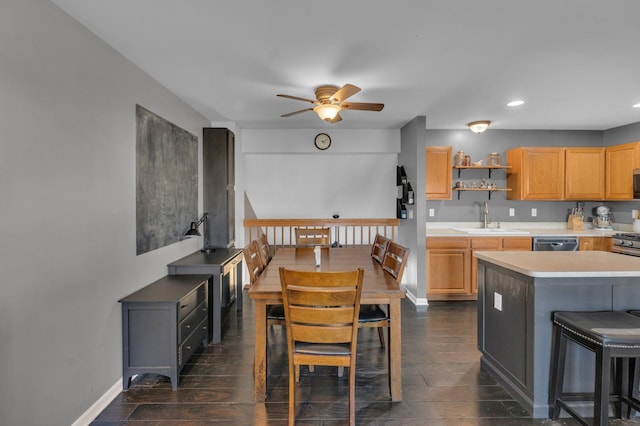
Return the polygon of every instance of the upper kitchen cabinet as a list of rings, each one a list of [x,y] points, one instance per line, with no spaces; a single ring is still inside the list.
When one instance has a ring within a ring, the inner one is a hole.
[[[564,191],[565,161],[564,148],[548,147],[520,147],[506,151],[506,159],[511,168],[507,175],[507,187],[511,189],[506,198],[510,200],[560,200],[564,198]]]
[[[225,128],[203,128],[203,202],[204,212],[208,213],[208,225],[207,230],[209,244],[213,247],[233,247],[235,242],[235,189],[234,146],[235,142],[234,133]]]
[[[605,198],[608,200],[629,200],[633,199],[633,169],[640,167],[640,142],[633,142],[624,144],[607,147],[605,148],[606,164],[606,181]]]
[[[601,147],[589,148],[591,147],[566,147],[565,152],[565,199],[570,200],[603,200],[605,196],[605,149]]]
[[[425,198],[428,200],[452,200],[452,175],[451,171],[452,163],[452,147],[448,146],[433,146],[426,148],[426,191]]]

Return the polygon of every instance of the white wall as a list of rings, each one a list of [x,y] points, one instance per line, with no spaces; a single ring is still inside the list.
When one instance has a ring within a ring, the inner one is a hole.
[[[43,0],[3,0],[0,9],[0,244],[0,423],[7,425],[70,425],[121,379],[121,311],[118,300],[167,273],[166,264],[199,249],[201,241],[188,240],[136,257],[135,218],[135,108],[136,102],[200,137],[202,128],[210,123],[51,3]]]
[[[397,156],[400,150],[400,130],[354,130],[324,128],[298,130],[242,129],[238,141],[238,176],[236,180],[237,206],[241,209],[244,192],[258,218],[329,218],[336,212],[343,218],[395,218],[395,200],[397,196],[396,177]],[[321,132],[329,133],[332,139],[332,146],[326,152],[316,149],[313,142],[315,135]],[[237,240],[241,244],[245,239],[241,236]],[[245,217],[239,212],[240,222]]]

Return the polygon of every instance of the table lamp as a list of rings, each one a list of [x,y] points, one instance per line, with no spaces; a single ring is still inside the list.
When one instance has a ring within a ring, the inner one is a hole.
[[[196,222],[191,222],[189,230],[184,234],[185,238],[192,238],[202,236],[198,229],[201,224],[204,224],[203,229],[204,234],[202,251],[209,251],[210,249],[208,246],[208,213],[203,213],[202,217]]]

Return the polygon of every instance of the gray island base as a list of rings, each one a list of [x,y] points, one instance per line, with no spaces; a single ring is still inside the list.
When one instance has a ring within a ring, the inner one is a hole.
[[[560,252],[516,252],[480,251],[473,254],[478,260],[478,348],[481,353],[481,367],[493,375],[533,418],[548,418],[549,373],[552,341],[552,313],[556,311],[588,311],[640,309],[640,258],[613,253],[596,251]],[[565,373],[565,389],[569,391],[592,392],[594,387],[594,354],[570,342],[567,354],[567,369]]]

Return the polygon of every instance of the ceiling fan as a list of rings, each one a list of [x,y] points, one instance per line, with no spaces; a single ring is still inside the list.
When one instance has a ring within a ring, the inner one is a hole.
[[[315,89],[316,100],[312,100],[283,94],[277,94],[277,96],[311,103],[316,105],[316,106],[282,115],[281,117],[289,117],[307,111],[313,111],[317,113],[320,118],[330,123],[335,123],[342,120],[339,111],[345,110],[381,111],[385,105],[380,103],[367,103],[343,102],[348,98],[362,90],[360,88],[351,84],[346,84],[339,89],[337,86],[329,85],[320,86]]]

